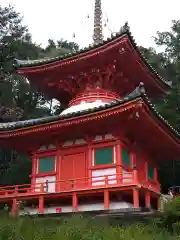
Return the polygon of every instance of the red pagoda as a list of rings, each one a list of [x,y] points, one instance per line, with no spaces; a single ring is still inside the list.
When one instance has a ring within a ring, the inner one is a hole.
[[[165,94],[170,88],[169,84],[160,77],[144,59],[134,41],[127,24],[114,36],[106,41],[102,40],[102,29],[100,18],[101,14],[100,1],[96,1],[95,14],[94,40],[95,44],[88,48],[64,56],[52,59],[34,60],[16,60],[16,73],[27,78],[33,84],[46,94],[59,100],[66,109],[59,115],[23,121],[0,124],[0,145],[21,151],[31,156],[32,164],[31,185],[13,186],[0,188],[0,202],[12,205],[12,214],[17,213],[19,201],[26,201],[26,210],[31,214],[40,214],[95,211],[129,209],[133,208],[138,209],[142,207],[159,209],[160,185],[158,178],[158,165],[161,160],[175,159],[180,153],[180,142],[179,135],[157,111],[147,96],[146,92],[151,98]]]

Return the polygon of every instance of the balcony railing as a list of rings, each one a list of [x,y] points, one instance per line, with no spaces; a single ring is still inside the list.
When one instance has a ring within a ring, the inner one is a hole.
[[[65,180],[57,181],[48,181],[41,183],[37,183],[33,185],[29,184],[19,185],[12,186],[0,187],[0,198],[5,197],[12,196],[25,195],[29,195],[33,194],[37,195],[39,193],[50,193],[65,192],[77,190],[85,190],[108,187],[125,186],[131,184],[133,184],[134,180],[132,176],[133,175],[129,176],[122,177],[124,176],[120,175],[114,174],[116,175],[97,176],[89,178],[81,178]]]
[[[19,185],[12,186],[0,187],[0,198],[16,197],[21,196],[36,195],[44,193],[44,194],[53,193],[59,193],[75,191],[88,190],[99,189],[104,188],[108,188],[128,186],[136,184],[141,184],[137,182],[136,174],[133,173],[126,176],[121,175],[123,174],[119,174],[101,176],[97,176],[89,178],[81,178],[65,180],[57,181],[51,181],[53,182],[48,181],[41,183],[37,183],[33,185],[29,184]],[[152,188],[157,191],[157,187],[155,183]]]

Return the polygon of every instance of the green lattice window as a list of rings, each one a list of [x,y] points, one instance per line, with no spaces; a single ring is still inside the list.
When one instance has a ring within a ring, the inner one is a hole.
[[[56,171],[55,170],[55,158],[54,156],[52,157],[44,157],[39,159],[39,173],[43,173]]]
[[[129,152],[125,149],[123,147],[122,152],[122,161],[123,165],[131,166],[129,165],[131,165],[130,156]]]
[[[113,148],[101,148],[99,149],[95,149],[95,165],[97,165],[112,164],[113,162]]]
[[[154,179],[154,168],[153,167],[149,165],[148,168],[148,178],[152,180]]]

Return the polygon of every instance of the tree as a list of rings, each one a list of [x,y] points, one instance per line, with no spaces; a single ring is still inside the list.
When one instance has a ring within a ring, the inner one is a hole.
[[[172,21],[171,31],[167,32],[158,32],[156,37],[154,37],[155,42],[157,46],[163,48],[164,52],[158,53],[152,48],[146,49],[140,46],[140,50],[147,59],[150,64],[167,80],[172,81],[172,88],[169,93],[165,98],[156,101],[156,106],[159,111],[162,115],[172,126],[178,130],[180,130],[180,21]],[[180,180],[180,162],[176,159],[171,159],[171,161],[162,164],[160,170],[160,180],[162,184],[163,190],[167,192],[168,187],[173,184],[174,185],[179,184]],[[169,178],[166,177],[168,174]]]
[[[4,8],[0,5],[0,122],[14,121],[22,119],[27,119],[31,117],[44,116],[47,111],[46,107],[41,108],[39,104],[42,94],[33,91],[27,80],[20,77],[12,74],[12,64],[14,58],[26,59],[31,58],[38,58],[39,53],[43,50],[40,47],[33,43],[30,35],[26,26],[23,26],[21,23],[22,19],[19,13],[16,12],[13,7],[9,6]],[[19,154],[12,150],[0,149],[0,155],[1,163],[0,161],[1,170],[0,174],[1,184],[3,182],[8,184],[11,180],[8,173],[16,171],[13,177],[21,176],[23,179],[23,174],[19,175],[17,172],[19,167],[21,173],[24,173],[24,176],[29,176],[26,167],[28,164],[28,160],[25,159],[25,157]],[[17,161],[17,159],[23,159],[22,161]],[[14,181],[15,184],[18,181]]]
[[[160,107],[162,114],[176,129],[180,130],[180,21],[177,21],[173,20],[172,23],[171,30],[168,32],[158,32],[156,37],[154,38],[157,45],[162,47],[166,50],[162,53],[163,58],[166,60],[166,68],[167,76],[172,82],[172,89],[167,97],[163,102],[162,100],[162,104]]]
[[[79,48],[78,44],[77,44],[73,42],[69,42],[65,40],[61,39],[56,42],[55,42],[51,39],[48,40],[48,45],[44,50],[44,56],[47,57],[55,57],[59,56],[79,50]]]
[[[48,45],[45,49],[33,42],[27,27],[22,25],[22,19],[19,13],[16,12],[12,6],[4,7],[0,6],[0,122],[5,122],[23,120],[34,118],[47,116],[52,114],[53,106],[56,113],[62,109],[56,105],[52,104],[52,100],[46,99],[42,93],[36,89],[32,88],[27,79],[13,74],[13,58],[23,59],[35,59],[47,57],[54,57],[71,52],[75,49],[79,48],[77,44],[68,42],[62,39],[57,43],[50,39],[49,38]],[[0,180],[1,184],[14,184],[27,183],[29,174],[31,171],[31,163],[28,158],[21,154],[19,154],[12,150],[0,149]]]

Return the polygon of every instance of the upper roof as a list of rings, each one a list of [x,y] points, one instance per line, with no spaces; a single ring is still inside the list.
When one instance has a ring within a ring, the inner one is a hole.
[[[33,84],[41,86],[45,92],[49,92],[51,96],[56,98],[63,102],[61,96],[64,96],[63,92],[57,91],[58,87],[64,89],[67,84],[68,78],[72,77],[76,77],[87,71],[93,68],[99,69],[108,66],[110,63],[116,65],[116,71],[123,74],[133,82],[132,87],[130,83],[126,85],[126,91],[119,87],[119,92],[123,91],[123,95],[129,93],[141,80],[146,84],[148,95],[154,92],[161,94],[166,92],[170,89],[171,82],[165,80],[158,74],[146,60],[140,52],[130,31],[130,30],[126,23],[125,26],[121,28],[120,32],[115,34],[110,38],[103,41],[103,43],[92,45],[87,48],[82,49],[78,51],[54,58],[48,58],[36,60],[21,60],[15,59],[14,65],[16,73],[26,76]],[[128,66],[132,68],[130,72],[127,68],[127,58],[131,60]],[[77,86],[75,84],[71,81],[74,90]],[[53,75],[52,72],[56,73],[58,78]],[[121,81],[119,75],[117,81]],[[59,84],[59,80],[61,80],[61,85]],[[65,79],[65,86],[63,83]],[[121,59],[123,56],[124,60]]]

